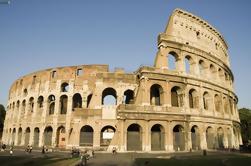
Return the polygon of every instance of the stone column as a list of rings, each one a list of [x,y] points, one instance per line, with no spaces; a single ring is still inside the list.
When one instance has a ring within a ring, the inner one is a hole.
[[[185,69],[184,56],[182,53],[182,51],[177,60],[177,61],[176,65],[177,63],[177,71],[182,72],[180,73],[185,73]]]
[[[172,152],[174,151],[173,146],[173,132],[171,128],[171,122],[166,122],[168,123],[167,126],[166,132],[167,134],[166,149],[167,151]]]
[[[44,129],[45,129],[43,126],[41,129],[40,127],[39,134],[39,147],[42,147],[44,144]]]
[[[12,141],[14,141],[14,145],[17,145],[18,141],[18,136],[19,130],[20,129],[16,128],[15,138],[16,139]]]
[[[145,128],[143,129],[142,136],[143,138],[142,143],[143,147],[142,145],[142,151],[151,151],[151,131],[149,127],[149,122],[147,121],[145,121],[145,126],[144,124]]]
[[[66,147],[69,143],[69,138],[71,126],[72,107],[73,101],[72,103],[73,99],[72,101],[73,96],[71,95],[68,96],[67,109],[66,119],[65,130],[65,141]]]
[[[117,126],[118,131],[115,132],[118,132],[119,138],[119,142],[118,140],[119,146],[119,151],[120,151],[122,152],[127,150],[127,144],[126,146],[127,142],[126,144],[127,134],[127,129],[125,127],[125,120],[121,119],[119,119],[117,124],[118,128]]]
[[[201,149],[207,149],[207,144],[206,135],[206,131],[202,131],[200,135],[200,141],[201,139],[200,144]]]
[[[167,68],[168,60],[166,53],[167,51],[165,50],[167,49],[162,46],[161,45],[158,51],[155,59],[154,66],[157,68]]]
[[[192,144],[191,131],[190,132],[189,128],[187,132],[185,132],[187,140],[188,141],[184,141],[187,142],[186,150],[190,151],[192,148]]]
[[[34,145],[34,138],[33,140],[34,136],[34,127],[30,127],[30,132],[29,145],[35,146]]]
[[[148,78],[144,77],[140,82],[140,84],[141,88],[139,88],[143,91],[141,92],[142,94],[142,104],[145,105],[150,105],[150,95],[148,83]]]
[[[94,128],[93,142],[93,147],[95,148],[99,148],[100,146],[100,140],[101,134],[100,133],[100,129],[96,124],[95,130]]]

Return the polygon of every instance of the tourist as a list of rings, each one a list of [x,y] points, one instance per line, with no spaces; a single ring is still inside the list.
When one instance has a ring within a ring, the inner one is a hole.
[[[45,148],[46,147],[42,146],[42,154],[45,154]]]
[[[116,151],[116,147],[113,147],[112,152],[114,154],[118,153]]]
[[[25,152],[27,152],[28,154],[30,146],[28,144],[25,150]]]
[[[5,151],[6,147],[5,143],[4,145],[3,143],[2,146],[3,151]]]
[[[30,154],[32,151],[32,146],[30,146],[29,151]]]

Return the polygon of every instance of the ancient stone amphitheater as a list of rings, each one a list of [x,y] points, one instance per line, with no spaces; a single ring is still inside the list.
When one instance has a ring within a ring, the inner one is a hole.
[[[142,66],[133,73],[127,73],[122,69],[117,69],[113,72],[109,71],[108,65],[84,65],[53,68],[32,73],[20,78],[13,83],[9,92],[8,109],[4,128],[3,141],[8,144],[13,144],[19,146],[31,145],[40,147],[44,145],[51,147],[68,148],[74,147],[83,148],[92,148],[110,151],[114,146],[119,151],[183,151],[205,149],[238,148],[242,141],[240,133],[240,123],[236,105],[238,100],[233,88],[234,76],[230,69],[228,47],[223,37],[217,30],[204,20],[192,14],[177,8],[170,17],[165,31],[158,36],[158,51],[155,59],[154,66]]]

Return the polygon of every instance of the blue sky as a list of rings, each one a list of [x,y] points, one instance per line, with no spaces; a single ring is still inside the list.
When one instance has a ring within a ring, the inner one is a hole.
[[[109,64],[112,71],[115,67],[123,67],[129,72],[135,71],[140,65],[152,65],[157,51],[157,34],[163,32],[170,15],[175,8],[181,8],[190,12],[206,20],[222,33],[229,46],[229,52],[231,63],[231,67],[235,77],[235,89],[239,99],[238,107],[246,107],[251,108],[251,93],[250,89],[251,81],[251,66],[250,62],[251,50],[250,34],[251,24],[251,0],[245,0],[149,0],[71,0],[12,0],[10,5],[0,4],[0,103],[6,105],[9,89],[14,80],[21,76],[35,71],[52,67],[85,64]]]

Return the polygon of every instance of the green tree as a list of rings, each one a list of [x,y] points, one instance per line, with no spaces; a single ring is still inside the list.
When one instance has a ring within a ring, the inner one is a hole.
[[[5,116],[6,114],[5,107],[4,106],[0,104],[0,139],[1,139],[3,131],[4,123]]]
[[[243,141],[243,143],[247,143],[251,141],[251,110],[246,108],[242,108],[238,110],[240,111],[239,112],[241,124],[241,133]]]
[[[5,117],[6,113],[5,108],[4,106],[0,104],[0,124],[3,124],[4,122]]]

